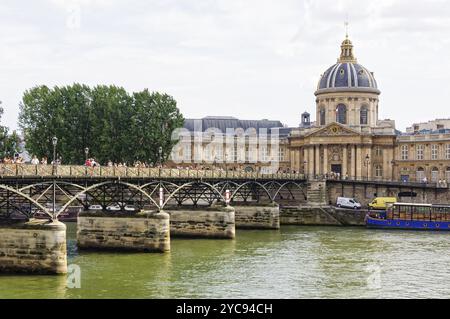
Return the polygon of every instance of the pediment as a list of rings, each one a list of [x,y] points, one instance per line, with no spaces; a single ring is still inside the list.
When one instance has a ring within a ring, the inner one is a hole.
[[[328,125],[315,131],[310,133],[307,137],[321,137],[340,136],[358,136],[362,135],[358,132],[341,124],[337,123],[332,123]]]

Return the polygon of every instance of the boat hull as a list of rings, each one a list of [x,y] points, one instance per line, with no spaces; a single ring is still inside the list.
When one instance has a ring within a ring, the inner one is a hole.
[[[450,222],[446,221],[433,221],[401,220],[383,219],[375,218],[368,216],[366,218],[366,225],[368,228],[385,229],[392,229],[415,230],[423,230],[446,231],[450,231]]]

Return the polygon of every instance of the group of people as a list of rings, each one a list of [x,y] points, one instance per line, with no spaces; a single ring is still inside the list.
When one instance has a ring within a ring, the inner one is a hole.
[[[146,168],[151,167],[150,165],[144,162],[136,161],[132,164],[134,165],[129,166],[127,162],[122,162],[116,163],[109,160],[106,165],[108,167],[127,167],[142,168]]]
[[[42,157],[40,161],[37,157],[37,156],[34,155],[32,158],[30,163],[33,165],[48,165],[48,158],[46,157]]]
[[[444,188],[448,188],[448,184],[446,180],[439,180],[438,183],[438,187]]]
[[[19,156],[12,158],[7,156],[3,158],[2,161],[3,164],[24,164],[25,162],[26,161],[22,158],[24,157]]]
[[[98,162],[93,158],[87,158],[85,162],[85,166],[90,167],[95,167],[100,166]]]
[[[346,174],[343,176],[338,172],[332,172],[330,173],[326,173],[324,176],[325,179],[330,180],[342,180],[340,179],[348,180],[349,178],[348,174]]]

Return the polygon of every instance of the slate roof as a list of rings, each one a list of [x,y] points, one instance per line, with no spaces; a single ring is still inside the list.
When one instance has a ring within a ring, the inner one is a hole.
[[[234,130],[240,128],[246,130],[250,128],[254,128],[259,132],[260,129],[268,129],[279,128],[283,130],[283,132],[287,130],[280,121],[272,120],[240,120],[236,118],[232,117],[209,116],[201,119],[186,119],[183,127],[193,133],[196,129],[200,129],[204,132],[208,129],[214,128],[219,129],[222,133],[226,133],[227,129],[232,129]]]

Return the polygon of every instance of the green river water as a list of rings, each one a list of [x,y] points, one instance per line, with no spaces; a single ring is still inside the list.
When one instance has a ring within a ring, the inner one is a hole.
[[[196,240],[172,239],[170,253],[163,254],[135,253],[106,253],[78,251],[76,245],[76,224],[68,223],[68,262],[79,266],[81,270],[80,283],[82,288],[67,288],[67,276],[0,276],[0,298],[407,298],[411,297],[426,298],[450,298],[450,233],[402,231],[378,231],[361,228],[313,227],[289,226],[277,231],[238,230],[236,240]]]

